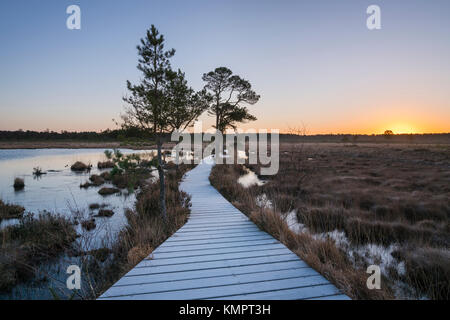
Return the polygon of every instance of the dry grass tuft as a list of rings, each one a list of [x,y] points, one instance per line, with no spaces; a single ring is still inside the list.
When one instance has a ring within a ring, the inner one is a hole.
[[[25,185],[24,179],[20,178],[16,178],[15,177],[13,186],[16,191],[18,191],[24,189]]]
[[[166,224],[160,215],[159,204],[159,183],[153,183],[144,187],[137,196],[135,210],[128,210],[126,214],[128,225],[125,229],[121,231],[117,239],[112,248],[112,258],[108,264],[96,269],[92,273],[95,277],[94,282],[96,282],[96,292],[101,293],[107,289],[143,259],[149,256],[151,252],[181,227],[187,220],[190,210],[190,198],[186,193],[179,191],[178,186],[185,172],[191,168],[190,166],[181,165],[178,170],[170,171],[166,173],[166,204],[168,217],[168,221]]]
[[[35,218],[31,215],[27,215],[21,218],[20,223],[0,230],[0,291],[7,291],[19,283],[24,282],[33,277],[36,269],[42,263],[58,256],[70,248],[77,235],[73,224],[65,218],[47,213]]]
[[[215,166],[210,177],[212,184],[239,209],[251,217],[259,226],[279,239],[313,267],[353,298],[392,298],[398,279],[407,285],[407,293],[400,293],[401,297],[421,297],[425,295],[434,299],[448,299],[450,283],[444,261],[449,251],[450,188],[448,184],[450,159],[450,150],[431,145],[416,152],[417,147],[406,145],[369,145],[359,144],[357,148],[349,148],[344,144],[316,144],[302,145],[285,143],[280,146],[280,169],[277,175],[264,177],[268,182],[260,187],[243,188],[236,182],[244,170],[242,166],[225,165]],[[404,262],[404,272],[390,269],[383,280],[382,291],[366,289],[366,278],[367,257],[358,254],[348,261],[347,247],[336,243],[327,236],[327,232],[341,231],[351,245],[356,250],[361,247],[376,245],[386,248],[393,246],[399,248],[397,253],[392,255],[396,263]],[[306,232],[292,235],[283,225],[283,214],[295,211],[298,222],[304,225]],[[264,194],[270,202],[268,208],[257,207],[255,199]],[[259,173],[259,165],[248,165],[254,172]],[[407,255],[408,250],[415,253]]]
[[[14,219],[21,218],[25,212],[25,208],[21,206],[5,203],[1,200],[0,201],[0,221],[3,219]]]

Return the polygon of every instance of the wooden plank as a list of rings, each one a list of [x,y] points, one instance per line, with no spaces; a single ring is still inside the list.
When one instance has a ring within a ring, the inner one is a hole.
[[[222,297],[214,297],[215,300],[281,300],[289,300],[312,299],[317,299],[325,295],[340,295],[339,291],[334,285],[327,283],[321,285],[311,286],[289,289],[256,293],[251,293],[243,295],[234,295]]]
[[[269,281],[264,281],[252,283],[239,284],[210,287],[160,292],[156,293],[134,294],[128,294],[123,296],[109,297],[109,299],[117,300],[124,299],[150,299],[154,300],[167,299],[179,300],[180,299],[208,299],[222,297],[227,297],[245,294],[268,292],[277,290],[298,288],[328,284],[330,283],[320,275],[316,276],[303,277]]]
[[[161,277],[161,274],[154,274],[150,273],[139,275],[133,275],[122,277],[114,286],[128,285],[133,284],[153,283],[196,279],[207,278],[229,275],[249,274],[261,272],[266,272],[282,270],[309,268],[306,264],[299,260],[293,260],[295,261],[280,262],[252,265],[250,269],[248,266],[225,267],[200,270],[196,270],[168,273],[164,274],[164,277]]]
[[[272,238],[273,239],[269,239],[250,241],[238,241],[229,243],[201,244],[186,246],[166,246],[162,245],[155,250],[155,252],[183,252],[189,250],[194,250],[199,252],[205,250],[217,249],[228,248],[237,248],[245,246],[255,246],[268,244],[279,243],[278,241]]]
[[[279,243],[271,243],[267,244],[252,246],[240,246],[230,247],[226,246],[221,248],[217,248],[202,250],[186,250],[171,252],[162,252],[156,249],[152,254],[152,259],[168,258],[181,257],[191,257],[207,255],[226,254],[234,253],[253,252],[262,252],[269,249],[276,249],[274,248],[282,249],[285,247]]]
[[[176,272],[208,269],[215,268],[219,268],[235,266],[251,266],[261,264],[280,262],[295,261],[299,259],[291,254],[284,254],[286,255],[275,256],[257,257],[241,259],[231,260],[223,260],[206,262],[188,263],[181,265],[180,264],[159,266],[151,266],[143,268],[138,268],[136,267],[128,272],[125,276],[134,275],[147,274],[151,271],[153,273],[158,273],[162,274],[170,272]],[[248,268],[251,270],[251,267]]]
[[[222,226],[222,225],[214,227],[214,229],[207,227],[200,227],[202,226],[196,227],[184,227],[180,228],[177,232],[198,232],[214,230],[216,231],[221,230],[235,230],[246,229],[259,230],[259,228],[255,225],[251,223],[247,224],[241,224],[229,226]]]
[[[260,231],[260,230],[256,225],[252,224],[238,224],[236,225],[226,226],[221,226],[209,227],[199,226],[179,229],[176,233],[186,233],[207,232],[221,232],[244,231],[246,230],[251,231]]]
[[[254,237],[262,237],[269,238],[271,237],[267,234],[258,232],[253,235],[238,234],[234,234],[229,236],[223,235],[225,236],[210,237],[212,236],[203,236],[199,235],[194,237],[186,238],[179,236],[174,234],[172,237],[165,241],[168,245],[169,244],[180,242],[188,243],[186,242],[191,241],[193,242],[198,241],[218,241],[235,240],[250,239]]]
[[[202,225],[193,225],[189,224],[188,226],[185,226],[185,230],[188,229],[209,229],[213,228],[217,226],[217,224],[210,223],[212,224]],[[223,227],[227,227],[244,226],[249,226],[254,225],[252,222],[248,221],[247,222],[235,223],[219,224]]]
[[[250,236],[246,236],[238,237],[231,239],[209,239],[195,240],[173,241],[170,242],[168,240],[161,245],[165,247],[176,246],[189,246],[193,245],[202,244],[231,243],[246,241],[250,243],[252,241],[262,240],[267,239],[272,239],[274,238],[266,234],[260,234],[262,235]]]
[[[135,268],[139,268],[155,266],[170,265],[182,265],[190,263],[201,262],[207,262],[220,261],[224,260],[229,261],[241,259],[245,258],[264,257],[284,255],[290,254],[295,257],[295,255],[285,247],[281,248],[268,249],[263,252],[254,251],[252,252],[235,252],[223,254],[217,254],[185,257],[165,258],[145,259],[138,264]],[[157,257],[156,253],[154,257]]]
[[[244,236],[249,235],[260,234],[261,231],[257,229],[250,230],[248,229],[237,229],[230,231],[227,230],[225,231],[220,230],[216,231],[215,230],[200,232],[181,232],[177,233],[172,236],[173,240],[190,239],[218,238],[232,238],[238,236]]]
[[[179,188],[191,194],[191,212],[188,222],[155,250],[151,255],[142,261],[102,295],[99,299],[315,299],[349,299],[333,285],[277,240],[261,230],[211,186],[208,179],[212,164],[204,162],[186,174]]]
[[[306,299],[308,300],[351,300],[348,296],[344,295],[339,293],[340,294],[337,294],[329,296],[318,296],[311,298]]]
[[[296,269],[273,271],[262,273],[257,273],[241,275],[233,275],[219,276],[211,278],[204,278],[171,282],[147,283],[115,287],[111,288],[104,297],[110,297],[141,294],[158,293],[172,291],[187,290],[242,284],[256,283],[263,281],[269,281],[285,279],[293,279],[293,281],[297,281],[298,279],[307,277],[318,276],[317,272],[310,268],[304,268],[302,269]]]

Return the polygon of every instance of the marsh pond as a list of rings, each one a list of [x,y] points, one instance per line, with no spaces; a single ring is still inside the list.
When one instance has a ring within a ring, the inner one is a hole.
[[[135,189],[127,186],[118,187],[108,176],[111,170],[111,165],[103,169],[100,163],[109,163],[104,149],[14,149],[12,150],[0,150],[0,198],[2,206],[15,206],[22,209],[17,217],[9,216],[0,216],[0,231],[3,237],[0,258],[0,270],[3,275],[0,281],[0,299],[51,299],[65,294],[53,292],[51,288],[57,286],[64,288],[67,277],[67,266],[79,263],[77,255],[69,256],[65,253],[50,260],[39,263],[39,276],[35,275],[24,281],[20,280],[22,272],[18,266],[10,266],[8,251],[17,255],[17,239],[26,237],[17,233],[29,233],[26,243],[19,246],[32,246],[32,242],[45,241],[41,238],[52,236],[42,231],[42,227],[38,225],[33,229],[31,221],[44,220],[59,232],[67,226],[60,224],[51,217],[61,217],[71,224],[74,242],[86,252],[106,248],[114,237],[127,223],[125,211],[133,208],[136,200]],[[141,151],[122,149],[118,151],[124,156],[138,154],[140,159],[153,158],[153,150]],[[87,169],[74,170],[74,163],[86,163]],[[149,170],[148,182],[156,179],[155,172]],[[24,186],[15,187],[15,181],[22,181]],[[39,239],[31,240],[38,235],[34,230],[39,230]]]

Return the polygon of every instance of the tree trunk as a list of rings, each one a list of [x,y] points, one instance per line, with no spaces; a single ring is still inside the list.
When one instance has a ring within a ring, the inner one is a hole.
[[[160,138],[159,137],[157,141],[158,161],[158,168],[157,166],[159,176],[160,186],[160,198],[159,196],[161,214],[165,222],[169,221],[168,220],[167,216],[165,190],[165,182],[163,166],[162,159],[162,142]]]

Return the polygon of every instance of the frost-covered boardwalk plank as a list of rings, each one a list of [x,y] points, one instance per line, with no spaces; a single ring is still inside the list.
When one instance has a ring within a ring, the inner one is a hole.
[[[187,174],[179,187],[192,196],[191,214],[187,223],[103,294],[99,299],[284,299],[348,299],[338,289],[299,258],[285,246],[268,234],[260,230],[242,213],[233,206],[211,186],[208,179],[212,165],[210,161],[205,161]]]

